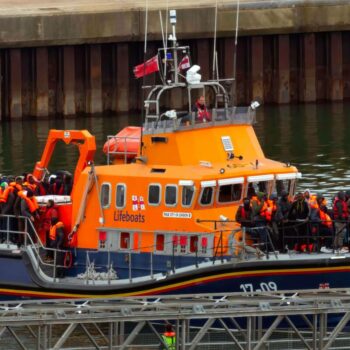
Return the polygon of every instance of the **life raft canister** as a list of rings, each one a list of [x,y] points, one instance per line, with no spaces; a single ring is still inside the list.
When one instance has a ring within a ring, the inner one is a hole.
[[[103,151],[105,154],[109,153],[113,157],[120,158],[124,158],[126,152],[126,158],[130,160],[131,159],[135,158],[140,148],[141,136],[141,127],[130,126],[126,127],[116,134],[114,138],[111,138],[104,144]],[[115,154],[116,151],[119,154]]]

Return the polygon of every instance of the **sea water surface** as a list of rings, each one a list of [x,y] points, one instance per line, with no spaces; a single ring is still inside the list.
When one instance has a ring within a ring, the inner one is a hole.
[[[314,191],[322,192],[330,198],[338,191],[342,189],[350,189],[350,104],[344,103],[334,104],[314,104],[283,106],[272,106],[260,107],[257,112],[257,121],[255,129],[266,156],[273,159],[288,162],[298,167],[303,176],[299,183],[300,191],[308,188]],[[102,152],[102,148],[107,136],[115,134],[125,126],[130,125],[140,125],[140,117],[136,115],[103,115],[95,117],[78,117],[70,119],[32,120],[5,122],[0,125],[0,174],[19,174],[32,171],[35,163],[40,159],[50,129],[87,129],[96,137],[97,149],[95,160],[97,164],[104,164],[107,160]],[[63,142],[59,142],[49,168],[53,170],[61,169],[74,170],[78,154],[77,148],[73,145],[65,146]]]

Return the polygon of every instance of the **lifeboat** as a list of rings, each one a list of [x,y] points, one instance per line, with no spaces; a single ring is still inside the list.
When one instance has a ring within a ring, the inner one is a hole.
[[[138,153],[140,147],[141,139],[141,127],[129,126],[123,129],[118,133],[114,136],[108,137],[108,139],[104,145],[103,150],[104,153],[109,155],[112,158],[125,158],[129,160],[135,158]]]

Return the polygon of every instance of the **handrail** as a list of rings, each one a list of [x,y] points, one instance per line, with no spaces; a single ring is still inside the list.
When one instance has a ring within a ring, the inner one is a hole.
[[[9,245],[11,241],[10,238],[11,235],[19,236],[24,238],[23,243],[24,247],[26,248],[30,247],[34,253],[36,261],[36,265],[39,271],[40,265],[52,267],[54,268],[53,272],[54,274],[53,278],[56,279],[56,268],[66,268],[66,266],[57,264],[58,255],[70,252],[69,250],[62,250],[48,247],[44,246],[38,234],[37,233],[32,221],[27,217],[23,216],[7,215],[0,215],[0,219],[6,219],[6,225],[5,229],[0,228],[0,234],[6,234],[6,244]],[[54,256],[54,260],[52,264],[49,263],[43,260],[40,253],[40,249],[53,252]],[[12,230],[10,221],[11,219],[19,221],[23,219],[24,225],[24,230]],[[34,241],[30,233],[30,230],[34,236]]]
[[[209,259],[215,264],[217,259],[220,258],[222,264],[227,256],[239,259],[245,259],[246,247],[250,245],[246,241],[247,237],[246,234],[251,234],[255,231],[265,230],[266,241],[253,244],[252,247],[263,245],[266,247],[266,260],[269,256],[267,247],[270,246],[275,253],[275,249],[271,237],[270,228],[266,225],[254,227],[221,228],[210,232],[193,233],[190,235],[179,232],[170,232],[178,237],[175,242],[173,236],[169,236],[168,239],[164,239],[164,253],[171,254],[172,258],[171,266],[168,266],[168,270],[172,270],[174,274],[182,257],[191,257],[195,259],[193,263],[199,268],[199,262],[204,262]],[[59,254],[70,252],[69,250],[62,250],[54,248],[45,247],[39,237],[32,222],[27,217],[11,215],[1,215],[0,217],[6,225],[1,226],[0,233],[6,234],[6,242],[10,245],[11,235],[24,236],[24,242],[23,243],[25,248],[29,248],[34,253],[29,257],[35,259],[33,266],[45,274],[41,266],[47,266],[54,267],[53,279],[56,280],[56,268],[66,268],[64,265],[58,264]],[[285,241],[295,239],[306,242],[310,245],[310,242],[319,244],[321,238],[331,238],[334,243],[335,231],[330,229],[329,234],[325,234],[321,232],[320,227],[321,223],[328,221],[294,220],[289,220],[287,224],[282,224],[278,229],[281,234],[280,240],[282,243],[281,249],[284,249]],[[149,269],[150,277],[153,278],[155,273],[154,258],[154,252],[156,251],[157,243],[146,247],[131,247],[125,250],[129,280],[132,282],[132,265],[133,253],[147,250],[149,254]],[[199,237],[212,236],[213,243],[205,246],[206,252],[201,251],[202,247],[199,242]],[[50,263],[43,261],[41,249],[45,251],[52,251],[54,256],[54,262]],[[24,225],[20,226],[19,230],[13,230],[11,220],[23,220]],[[233,241],[235,232],[243,231],[243,240],[238,242]],[[226,223],[237,222],[232,220],[223,221],[215,220],[200,220],[199,218],[198,222]],[[306,227],[303,234],[293,234],[293,230],[303,225]],[[181,251],[180,246],[185,245],[181,243],[180,236],[186,236],[185,251]],[[98,253],[98,251],[87,251],[87,255],[86,268],[90,263],[90,254]],[[234,253],[237,248],[241,248],[242,253],[236,256]],[[113,269],[109,254],[108,261],[108,267]],[[339,222],[349,224],[346,220],[333,220],[333,222]],[[190,242],[190,237],[197,237],[197,240]],[[110,282],[111,277],[108,273],[108,279]],[[224,235],[228,240],[224,242]],[[291,232],[285,232],[288,228]],[[276,252],[274,257],[278,258]],[[181,266],[185,266],[182,262]]]

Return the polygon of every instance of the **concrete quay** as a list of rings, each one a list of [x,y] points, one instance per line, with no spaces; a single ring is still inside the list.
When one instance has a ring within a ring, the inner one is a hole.
[[[177,30],[181,38],[204,38],[213,37],[215,1],[211,0],[200,0],[194,1],[176,0],[172,1],[160,0],[78,0],[74,1],[64,0],[0,0],[0,47],[18,47],[96,43],[140,41],[144,40],[144,23],[146,2],[149,7],[149,19],[148,36],[150,40],[159,40],[161,36],[161,30],[159,18],[159,9],[164,10],[168,7],[179,9]],[[240,0],[240,6],[241,10],[239,24],[240,35],[287,34],[305,32],[340,31],[350,29],[350,3],[346,0]],[[236,9],[236,1],[218,0],[218,36],[231,37],[235,27]],[[165,18],[165,10],[162,17]]]
[[[18,119],[31,117],[44,118],[60,115],[65,116],[111,112],[124,113],[140,111],[142,103],[140,82],[133,77],[132,68],[143,61],[143,50],[145,10],[146,2],[149,8],[147,57],[152,57],[161,45],[160,8],[165,22],[167,4],[178,11],[177,37],[180,43],[191,46],[192,62],[200,64],[203,79],[211,78],[215,5],[217,1],[199,0],[195,2],[154,0],[0,0],[0,120]],[[326,101],[342,101],[350,98],[350,0],[240,0],[239,35],[237,58],[237,104],[246,104],[257,98],[264,103],[292,103]],[[218,0],[218,38],[217,43],[220,77],[233,78],[234,37],[237,5],[236,1]],[[154,74],[146,78],[146,84],[157,81]],[[180,108],[182,101],[181,95],[173,99]]]

